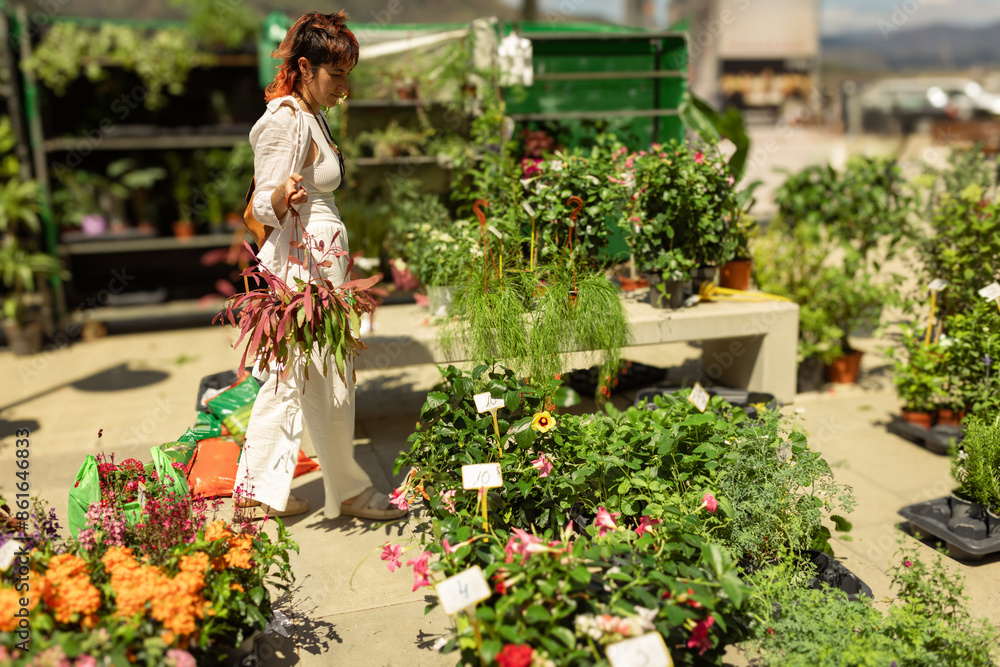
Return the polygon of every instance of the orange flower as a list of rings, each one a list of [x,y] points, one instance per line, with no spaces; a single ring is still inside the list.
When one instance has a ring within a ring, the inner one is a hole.
[[[233,534],[224,521],[220,520],[216,520],[207,525],[205,531],[205,539],[208,541],[214,541],[231,538]]]
[[[230,550],[224,557],[227,566],[231,568],[252,569],[251,549],[253,538],[247,534],[242,534],[229,539]]]
[[[48,569],[44,575],[47,583],[44,595],[45,602],[53,610],[57,622],[70,623],[75,612],[84,615],[95,613],[101,606],[100,592],[91,584],[84,560],[72,554],[59,554],[50,560]]]
[[[4,586],[0,588],[0,632],[11,632],[16,629],[19,621],[14,615],[20,608],[20,594],[12,587]]]
[[[244,592],[244,589],[242,585],[238,583],[232,583],[231,586],[231,590],[235,590],[240,592]]]
[[[176,637],[172,631],[166,630],[161,633],[161,640],[169,646],[173,646]]]

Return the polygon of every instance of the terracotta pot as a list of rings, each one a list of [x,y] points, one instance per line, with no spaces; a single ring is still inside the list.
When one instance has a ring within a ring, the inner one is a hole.
[[[622,291],[633,291],[640,288],[647,287],[649,284],[645,278],[632,279],[624,276],[620,278],[621,287]]]
[[[937,413],[936,420],[936,424],[947,426],[961,426],[965,413],[964,411],[956,411],[950,408],[940,408]]]
[[[745,291],[749,290],[752,265],[752,260],[748,259],[736,259],[728,262],[721,267],[719,283],[720,287]]]
[[[902,409],[901,412],[901,417],[903,421],[910,423],[929,429],[934,425],[934,413],[927,411],[913,411]]]
[[[188,239],[194,237],[194,226],[192,222],[188,221],[175,221],[172,226],[174,236],[179,239]]]
[[[856,382],[859,375],[861,358],[863,354],[861,351],[853,351],[845,354],[826,366],[826,377],[828,382],[843,384],[852,384]]]

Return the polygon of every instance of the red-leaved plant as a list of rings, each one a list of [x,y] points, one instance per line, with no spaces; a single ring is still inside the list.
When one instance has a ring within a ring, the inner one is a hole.
[[[346,282],[338,286],[318,275],[318,269],[332,267],[332,260],[349,255],[346,251],[334,245],[340,232],[334,235],[329,247],[306,232],[296,211],[288,206],[302,233],[302,241],[293,241],[290,247],[301,252],[305,259],[290,255],[289,262],[307,269],[311,279],[307,282],[295,277],[293,287],[262,265],[249,267],[241,273],[248,281],[266,285],[266,289],[249,291],[231,296],[213,322],[227,321],[241,330],[236,346],[249,336],[240,367],[245,367],[247,359],[256,360],[264,371],[276,370],[282,380],[287,379],[291,371],[290,361],[296,353],[309,358],[315,344],[329,354],[322,354],[324,375],[329,371],[328,360],[331,356],[336,362],[338,374],[343,378],[347,361],[366,347],[357,336],[361,314],[373,312],[376,303],[369,290],[381,279],[380,275]],[[349,275],[354,260],[349,259],[345,275]],[[252,248],[244,241],[247,249],[252,253]],[[308,363],[305,371],[308,378]]]

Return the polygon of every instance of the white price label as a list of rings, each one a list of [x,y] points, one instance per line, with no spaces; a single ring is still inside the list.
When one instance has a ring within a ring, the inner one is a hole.
[[[5,571],[10,567],[14,560],[20,543],[14,539],[9,539],[0,549],[0,571]]]
[[[607,653],[611,667],[674,667],[674,662],[659,632],[649,632],[640,637],[636,637],[608,646]]]
[[[490,463],[486,464],[480,464],[466,465],[462,466],[462,471],[463,489],[495,488],[503,485],[501,470],[499,463]]]
[[[487,228],[489,232],[490,232],[495,235],[498,239],[502,239],[503,238],[501,233],[495,226],[491,225],[490,224]]]
[[[482,571],[479,566],[474,566],[437,584],[436,591],[446,614],[452,615],[488,598],[491,596],[491,591]]]
[[[948,281],[941,279],[935,279],[929,284],[928,289],[934,292],[939,292],[945,289],[949,285]]]
[[[505,403],[503,398],[495,398],[488,392],[474,395],[474,399],[478,413],[487,412],[505,407]]]
[[[1000,298],[1000,283],[995,282],[979,290],[978,294],[990,302]]]
[[[695,382],[694,386],[688,398],[688,400],[698,408],[700,412],[705,412],[710,398],[709,395],[699,382]]]
[[[522,202],[522,206],[525,211],[530,217],[534,218],[536,214],[534,210],[528,202]]]
[[[661,635],[657,632],[651,632],[641,636],[609,645],[606,650],[607,658],[613,667],[674,667],[672,659]]]
[[[137,500],[139,504],[141,509],[144,509],[146,505],[146,490],[144,484],[139,481],[137,491]]]

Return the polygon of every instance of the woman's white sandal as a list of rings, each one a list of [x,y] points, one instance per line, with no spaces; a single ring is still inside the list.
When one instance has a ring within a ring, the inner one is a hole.
[[[375,490],[372,486],[350,501],[344,501],[341,505],[341,514],[356,517],[375,520],[391,520],[405,516],[407,512],[390,506],[388,496]]]

